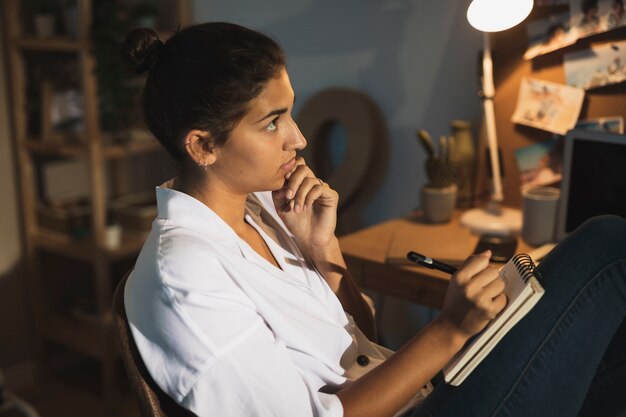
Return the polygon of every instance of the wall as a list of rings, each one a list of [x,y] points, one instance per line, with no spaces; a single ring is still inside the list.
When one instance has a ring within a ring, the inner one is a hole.
[[[18,368],[24,369],[24,363],[32,356],[33,324],[27,297],[26,281],[20,263],[22,256],[18,209],[17,186],[15,171],[13,145],[10,133],[11,121],[8,106],[8,89],[6,80],[7,70],[4,60],[0,66],[0,193],[3,197],[0,201],[0,232],[2,236],[0,240],[0,368],[5,368],[8,385],[12,384]],[[0,56],[4,56],[4,46],[2,38],[2,28],[0,23]]]

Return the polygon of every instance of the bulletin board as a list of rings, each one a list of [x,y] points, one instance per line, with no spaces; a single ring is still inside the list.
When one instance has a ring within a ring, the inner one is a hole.
[[[501,149],[504,167],[503,188],[505,196],[504,205],[516,207],[521,206],[520,180],[515,157],[515,150],[552,138],[551,133],[513,123],[511,119],[516,107],[521,78],[528,77],[565,84],[565,73],[563,67],[563,53],[576,51],[597,44],[626,40],[626,27],[578,40],[575,44],[529,60],[522,59],[528,45],[526,27],[524,23],[507,31],[491,34],[492,52],[494,64],[494,79],[496,90],[494,101],[498,142]],[[622,116],[626,121],[626,82],[607,86],[587,91],[579,118],[583,119],[610,116]],[[490,182],[487,172],[488,162],[486,152],[478,152],[477,185],[476,189],[477,201],[479,205],[489,196]],[[561,10],[567,10],[566,6],[541,7],[536,5],[526,22],[556,13]],[[479,136],[481,141],[480,148],[485,149],[487,145],[483,126]]]

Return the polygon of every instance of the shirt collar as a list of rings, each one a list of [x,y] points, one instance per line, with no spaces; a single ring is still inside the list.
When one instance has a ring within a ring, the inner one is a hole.
[[[163,186],[157,186],[156,191],[158,215],[158,219],[169,220],[178,226],[196,231],[216,242],[236,242],[238,237],[229,225],[225,222],[212,210],[207,206],[196,199],[182,192]]]

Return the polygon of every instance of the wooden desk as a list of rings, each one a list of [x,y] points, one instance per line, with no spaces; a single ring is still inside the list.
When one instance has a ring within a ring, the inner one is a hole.
[[[459,264],[472,253],[479,237],[474,235],[459,224],[461,212],[457,211],[449,223],[441,224],[426,224],[418,212],[405,218],[391,220],[340,238],[341,247],[349,269],[361,288],[373,290],[378,292],[403,298],[430,307],[441,308],[449,280],[449,275],[442,272],[415,265],[394,263],[387,262],[388,254],[406,254],[410,249],[434,258],[454,264]],[[533,249],[519,239],[516,252],[523,252]]]

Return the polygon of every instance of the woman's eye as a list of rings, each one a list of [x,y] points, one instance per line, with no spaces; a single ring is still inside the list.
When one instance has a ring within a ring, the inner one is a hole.
[[[266,130],[272,132],[270,131],[275,131],[277,128],[277,123],[278,117],[270,122],[266,128]]]

